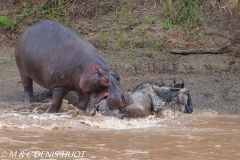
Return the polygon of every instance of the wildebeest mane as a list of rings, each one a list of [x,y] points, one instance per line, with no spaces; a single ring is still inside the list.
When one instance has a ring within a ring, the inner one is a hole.
[[[166,88],[162,89],[163,88],[159,89],[161,88],[154,88],[156,92],[157,95],[162,98],[162,100],[169,103],[172,99],[172,98],[176,96],[176,93],[171,91],[171,89],[170,88]]]
[[[132,92],[133,93],[137,91],[141,90],[151,85],[149,82],[145,82],[143,83],[142,83],[135,87]]]

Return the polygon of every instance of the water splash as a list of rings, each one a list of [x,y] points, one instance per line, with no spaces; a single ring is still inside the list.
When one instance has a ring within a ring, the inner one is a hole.
[[[161,125],[160,123],[171,117],[171,114],[167,113],[165,118],[157,118],[157,115],[154,115],[143,118],[136,118],[128,119],[130,118],[121,119],[113,117],[105,117],[98,113],[95,117],[88,116],[88,114],[83,112],[79,110],[65,100],[64,99],[62,107],[59,113],[44,113],[50,103],[30,103],[32,104],[24,103],[12,103],[0,102],[0,109],[3,111],[0,114],[0,128],[18,128],[22,129],[41,128],[47,130],[59,129],[70,128],[81,128],[84,126],[82,125],[105,129],[122,130],[127,129],[152,127]]]

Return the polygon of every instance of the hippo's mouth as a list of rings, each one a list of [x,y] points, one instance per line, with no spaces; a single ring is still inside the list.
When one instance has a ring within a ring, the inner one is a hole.
[[[99,105],[102,101],[103,100],[107,98],[109,94],[109,92],[108,92],[104,91],[106,92],[95,93],[91,93],[90,96],[90,109],[92,113],[91,114],[93,117],[96,113],[96,111],[99,106]]]
[[[99,103],[104,99],[106,99],[108,97],[109,93],[110,92],[104,92],[103,96],[102,97],[98,102]]]
[[[94,109],[97,105],[98,104],[102,101],[102,100],[107,98],[109,94],[109,92],[105,91],[104,92],[96,93],[91,93],[90,96],[90,105],[94,107]]]

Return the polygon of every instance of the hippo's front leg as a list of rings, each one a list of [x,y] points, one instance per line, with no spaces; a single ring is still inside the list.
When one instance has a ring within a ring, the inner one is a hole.
[[[60,88],[54,88],[52,91],[52,101],[51,105],[47,108],[46,112],[49,113],[54,113],[59,111],[61,107],[62,103],[62,100],[64,96],[66,93],[63,87],[58,87]]]

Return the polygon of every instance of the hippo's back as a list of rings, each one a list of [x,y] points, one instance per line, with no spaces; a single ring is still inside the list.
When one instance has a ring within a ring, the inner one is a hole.
[[[51,89],[57,86],[62,85],[70,85],[71,78],[69,77],[74,73],[74,68],[85,61],[91,58],[91,54],[95,52],[95,48],[87,41],[82,37],[78,35],[72,30],[69,28],[64,26],[59,23],[47,20],[39,22],[32,26],[27,29],[22,34],[19,38],[15,50],[15,54],[17,65],[21,75],[27,76],[46,88]],[[63,79],[68,76],[68,79]]]

